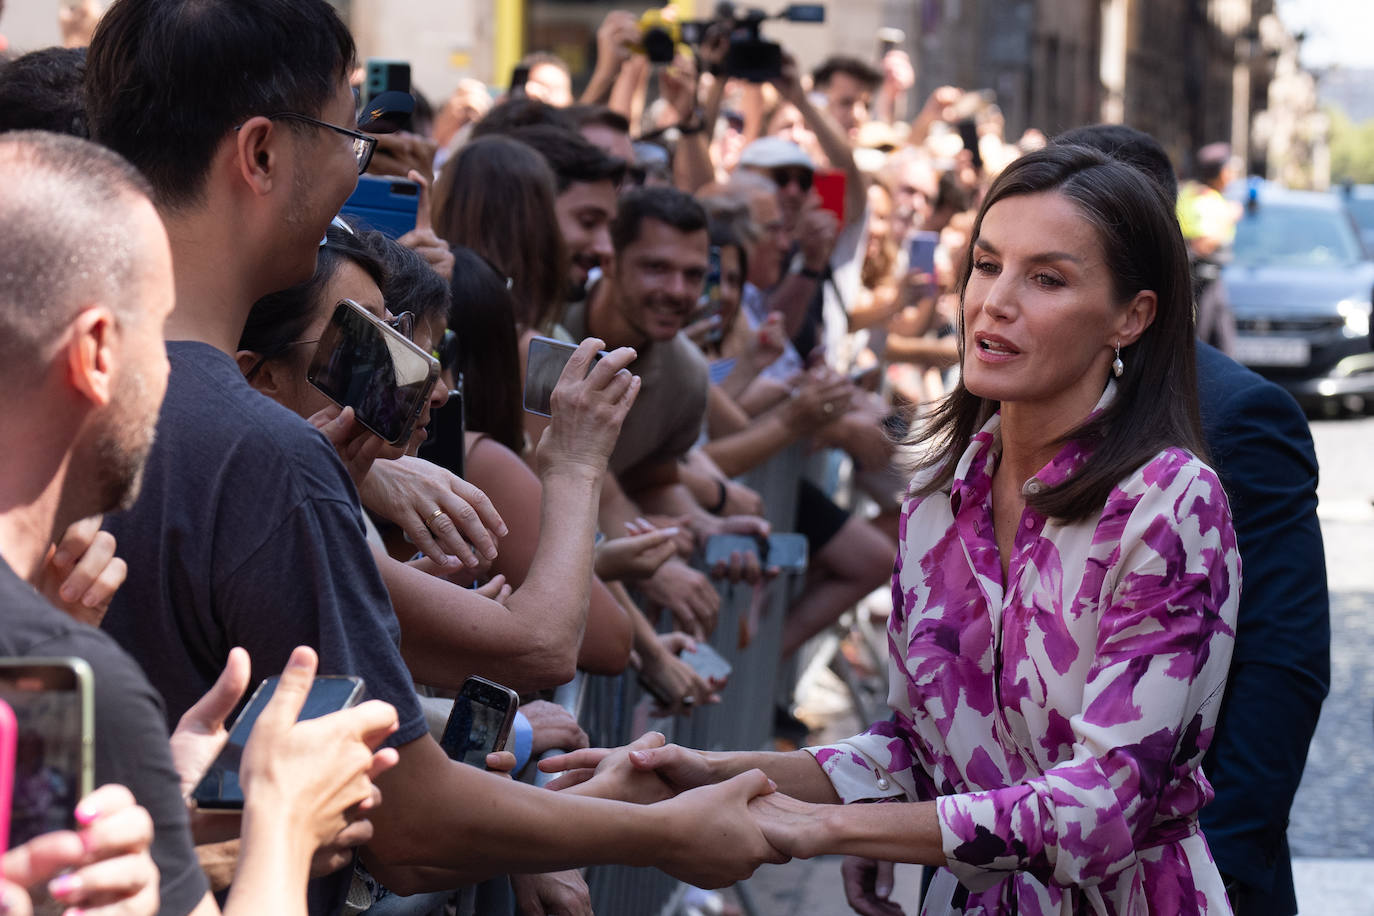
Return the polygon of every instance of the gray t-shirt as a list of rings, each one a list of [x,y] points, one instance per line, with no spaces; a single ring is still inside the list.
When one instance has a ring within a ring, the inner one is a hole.
[[[697,440],[705,414],[709,385],[709,366],[699,348],[681,332],[667,342],[647,342],[635,348],[639,356],[629,369],[642,378],[641,390],[624,423],[609,463],[610,470],[619,477],[643,464],[678,460],[685,456]],[[586,315],[594,290],[582,302],[569,305],[561,323],[579,341],[589,336]]]

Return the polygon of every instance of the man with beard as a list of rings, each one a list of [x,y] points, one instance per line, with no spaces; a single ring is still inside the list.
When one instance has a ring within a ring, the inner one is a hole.
[[[678,466],[700,434],[709,385],[706,362],[698,347],[681,332],[698,301],[708,267],[709,247],[706,212],[688,195],[669,187],[638,188],[623,195],[611,229],[614,257],[607,262],[602,278],[590,288],[585,302],[569,306],[563,323],[574,339],[592,335],[606,341],[608,346],[633,346],[639,355],[631,368],[643,381],[640,396],[625,421],[609,463],[622,491],[603,501],[601,515],[603,530],[619,530],[645,511],[684,518],[698,545],[715,533],[767,534],[766,522],[752,516],[717,517],[704,510],[679,481]],[[678,559],[671,559],[640,586],[648,598],[671,609],[681,627],[700,636],[711,633],[720,601],[710,581]],[[746,578],[754,578],[758,571],[752,568]]]
[[[603,267],[613,256],[609,225],[617,213],[617,192],[625,173],[625,161],[609,155],[569,129],[549,124],[516,127],[507,135],[533,148],[547,160],[557,180],[555,207],[560,232],[569,253],[568,299],[578,301],[585,297],[587,284],[593,270]]]
[[[0,491],[0,656],[79,657],[91,666],[95,684],[95,783],[123,783],[153,818],[156,833],[152,853],[160,870],[163,913],[187,914],[205,898],[206,884],[191,847],[188,821],[168,747],[162,702],[137,667],[108,637],[50,606],[25,580],[42,581],[67,563],[49,556],[49,545],[67,526],[87,516],[124,507],[134,500],[168,371],[161,340],[162,324],[173,303],[168,240],[139,175],[117,156],[83,141],[46,133],[16,132],[0,137],[0,225],[6,226],[6,243],[0,247],[0,378],[7,394],[0,409],[0,430],[9,446]]]
[[[233,359],[247,318],[258,298],[311,278],[322,235],[367,166],[373,140],[358,131],[349,81],[356,49],[346,28],[325,0],[117,0],[106,13],[90,47],[86,79],[87,110],[93,136],[123,153],[147,176],[172,241],[177,303],[165,330],[172,372],[142,497],[114,527],[126,554],[131,574],[105,625],[152,673],[174,715],[214,678],[232,645],[248,647],[258,675],[279,670],[296,644],[318,648],[321,673],[361,676],[371,696],[390,702],[397,710],[399,763],[378,779],[386,803],[369,813],[375,831],[363,854],[370,872],[394,892],[446,889],[511,871],[543,872],[602,862],[654,865],[698,883],[725,884],[748,874],[761,861],[780,861],[747,812],[748,799],[770,790],[762,773],[710,793],[645,808],[546,792],[451,761],[431,737],[398,646],[399,626],[365,538],[358,496],[341,453],[361,479],[381,443],[344,412],[326,425],[337,449],[300,417],[251,389]],[[618,424],[636,387],[622,367],[631,354],[612,353],[562,397],[562,405]],[[595,449],[560,443],[559,489],[595,501],[600,476]],[[312,885],[311,912],[338,913],[351,880],[346,870]],[[570,368],[591,363],[590,345]]]
[[[82,623],[93,610],[77,600],[97,550],[91,515],[128,508],[137,498],[170,370],[161,335],[175,298],[168,238],[142,175],[114,153],[77,138],[27,131],[0,137],[0,178],[10,190],[0,199],[0,223],[10,233],[0,251],[0,380],[11,395],[0,409],[0,429],[11,444],[0,485],[0,657],[81,659],[90,668],[94,690],[94,782],[101,787],[75,805],[80,832],[44,832],[6,854],[6,878],[33,887],[62,870],[45,890],[72,914],[86,906],[133,915],[210,916],[219,912],[192,848],[183,788],[193,786],[228,737],[222,725],[248,686],[248,659],[238,650],[211,690],[184,717],[169,742],[162,699],[133,660],[104,633]],[[362,840],[368,822],[357,818],[350,839],[337,832],[336,819],[374,791],[360,771],[387,765],[395,751],[352,756],[364,742],[374,746],[384,739],[395,714],[378,702],[292,726],[313,678],[314,658],[302,649],[294,655],[242,756],[244,854],[239,861],[239,886],[226,904],[226,914],[262,913],[265,900],[283,904],[282,913],[299,911],[285,900],[304,891],[320,825],[343,844]],[[47,603],[21,576],[38,586],[68,614]],[[92,591],[111,588],[102,571]]]

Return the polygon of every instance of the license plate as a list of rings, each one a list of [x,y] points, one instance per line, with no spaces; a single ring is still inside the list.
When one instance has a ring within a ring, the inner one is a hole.
[[[1307,340],[1299,338],[1240,336],[1235,340],[1235,359],[1243,364],[1254,366],[1304,366],[1310,362],[1310,345]]]

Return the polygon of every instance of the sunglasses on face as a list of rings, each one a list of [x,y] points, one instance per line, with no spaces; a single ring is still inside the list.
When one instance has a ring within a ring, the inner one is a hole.
[[[806,192],[811,189],[813,181],[813,174],[809,170],[792,168],[776,168],[771,171],[770,176],[779,189],[783,189],[794,182],[801,191]]]

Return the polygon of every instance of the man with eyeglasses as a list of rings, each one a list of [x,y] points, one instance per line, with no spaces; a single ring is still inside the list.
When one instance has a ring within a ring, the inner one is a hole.
[[[781,861],[750,816],[748,801],[771,790],[761,773],[652,806],[633,806],[535,789],[450,761],[430,735],[398,646],[399,626],[363,533],[359,499],[339,454],[375,450],[382,444],[344,412],[324,426],[338,450],[299,417],[250,388],[235,363],[236,348],[255,301],[312,277],[322,235],[354,187],[366,154],[354,135],[356,116],[348,78],[356,54],[352,38],[326,0],[116,0],[104,17],[89,50],[85,89],[92,135],[125,155],[147,177],[171,242],[177,300],[166,329],[170,376],[140,500],[111,524],[130,572],[104,620],[107,629],[145,668],[174,720],[213,683],[233,645],[249,649],[256,681],[282,668],[295,645],[311,645],[320,653],[320,673],[361,676],[370,695],[397,708],[399,764],[378,780],[384,803],[367,811],[371,835],[347,834],[352,842],[366,841],[367,868],[389,888],[411,892],[454,887],[512,871],[544,872],[603,862],[654,865],[697,884],[718,885],[743,878],[762,861]],[[338,914],[351,879],[345,869],[311,883],[310,912]],[[584,409],[609,389],[620,352],[603,359],[568,400]],[[337,857],[321,862],[321,872],[347,862]]]

